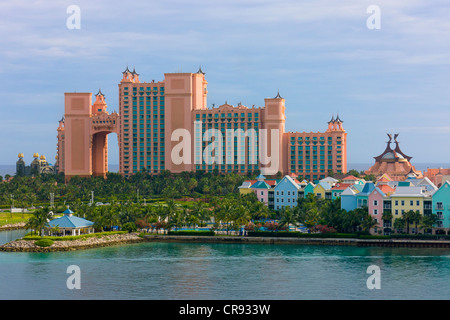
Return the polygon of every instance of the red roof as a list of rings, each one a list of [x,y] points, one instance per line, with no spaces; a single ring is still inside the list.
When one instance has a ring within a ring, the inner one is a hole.
[[[265,181],[268,185],[272,186],[276,185],[276,180],[265,180]]]
[[[352,185],[353,184],[345,183],[338,183],[330,189],[335,190],[344,190],[348,187]]]
[[[395,192],[395,189],[391,187],[388,185],[378,185],[377,187],[384,193],[386,194]]]
[[[392,181],[392,180],[388,174],[385,173],[376,181],[381,182],[387,182]]]
[[[346,177],[341,180],[360,180],[360,179],[352,175],[350,175]]]

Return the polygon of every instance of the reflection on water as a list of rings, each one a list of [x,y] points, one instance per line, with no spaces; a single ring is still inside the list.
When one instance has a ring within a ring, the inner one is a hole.
[[[26,230],[21,229],[19,230],[14,230],[0,231],[0,245],[10,242],[17,239],[21,238],[29,232]]]
[[[161,243],[144,243],[70,252],[40,253],[0,253],[0,299],[216,299],[275,299],[279,300],[306,299],[450,299],[450,294],[447,286],[450,281],[450,253],[448,249],[386,248],[331,246],[235,244]],[[81,270],[81,290],[70,290],[66,288],[67,268],[71,265],[78,265]],[[381,290],[369,290],[366,285],[368,267],[375,264],[381,268]]]

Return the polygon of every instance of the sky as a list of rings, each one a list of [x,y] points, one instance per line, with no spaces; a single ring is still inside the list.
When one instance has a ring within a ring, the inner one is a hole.
[[[208,82],[208,107],[222,103],[264,106],[264,99],[276,97],[278,90],[286,102],[286,131],[324,132],[332,116],[338,113],[347,132],[347,163],[374,163],[373,157],[383,153],[388,139],[385,133],[399,133],[398,139],[403,152],[413,157],[412,163],[450,163],[450,3],[446,0],[369,0],[297,0],[275,1],[264,0],[216,1],[197,0],[189,1],[94,1],[76,0],[64,1],[2,0],[0,4],[0,164],[15,164],[18,152],[24,153],[28,165],[34,153],[44,154],[50,163],[55,162],[58,122],[64,114],[64,92],[96,92],[100,89],[105,94],[109,112],[118,111],[118,85],[127,66],[137,69],[141,81],[162,81],[166,72],[197,72],[200,65]],[[109,164],[118,164],[117,135],[109,134]],[[79,28],[71,28],[73,11],[67,9],[73,5],[79,6]]]

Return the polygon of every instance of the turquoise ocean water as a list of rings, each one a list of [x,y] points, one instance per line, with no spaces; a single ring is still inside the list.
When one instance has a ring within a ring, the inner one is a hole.
[[[141,299],[158,300],[303,300],[317,299],[324,300],[357,300],[376,299],[389,300],[393,299],[450,300],[450,249],[388,248],[363,248],[339,246],[233,244],[165,243],[160,242],[125,245],[71,252],[39,253],[14,253],[0,252],[0,299],[68,299],[137,300]],[[78,266],[80,271],[80,289],[68,289],[67,281],[71,274],[66,271],[72,265]],[[373,265],[378,266],[380,289],[369,289],[366,282],[371,275],[366,270]],[[22,235],[23,231],[0,232],[0,243]]]

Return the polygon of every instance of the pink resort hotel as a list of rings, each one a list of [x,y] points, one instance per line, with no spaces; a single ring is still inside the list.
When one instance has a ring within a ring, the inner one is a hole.
[[[347,169],[346,133],[338,115],[330,120],[324,132],[285,132],[285,99],[278,94],[273,98],[264,98],[264,106],[258,107],[234,106],[227,103],[220,106],[207,107],[207,81],[201,68],[195,73],[165,73],[163,81],[140,82],[138,74],[127,67],[119,84],[119,113],[107,113],[104,94],[99,90],[92,104],[92,93],[65,93],[65,113],[58,126],[57,170],[64,173],[68,180],[73,176],[105,176],[108,170],[108,155],[107,134],[117,133],[119,148],[119,172],[126,177],[143,169],[155,175],[165,169],[175,173],[195,170],[244,173],[257,172],[275,163],[275,173],[296,174],[308,180],[323,179],[329,172],[346,173]]]

